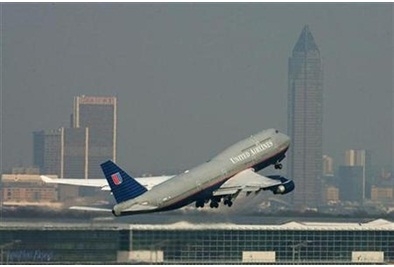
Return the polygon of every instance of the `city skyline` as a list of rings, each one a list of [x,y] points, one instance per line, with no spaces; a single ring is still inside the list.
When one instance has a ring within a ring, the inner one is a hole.
[[[132,171],[139,173],[157,173],[184,170],[210,157],[233,142],[262,129],[272,127],[286,131],[287,73],[287,57],[304,24],[308,24],[322,52],[324,68],[323,153],[333,158],[335,165],[340,165],[345,149],[370,149],[375,165],[392,165],[393,142],[392,81],[392,4],[268,4],[160,4],[129,4],[2,4],[2,63],[3,67],[2,96],[2,169],[32,165],[31,132],[43,129],[51,129],[68,125],[68,118],[63,116],[71,111],[69,102],[75,95],[113,95],[118,97],[119,116],[118,161]]]
[[[73,112],[71,115],[70,127],[64,127],[54,130],[47,129],[33,132],[33,166],[39,168],[41,174],[50,175],[56,175],[61,178],[81,178],[85,179],[102,177],[102,172],[99,164],[109,159],[116,162],[117,108],[117,101],[116,97],[88,96],[74,96],[73,107]]]

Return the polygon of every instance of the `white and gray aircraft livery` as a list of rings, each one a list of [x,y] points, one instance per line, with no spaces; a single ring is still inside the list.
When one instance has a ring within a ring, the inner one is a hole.
[[[194,202],[197,208],[204,207],[207,203],[212,208],[217,208],[221,202],[225,205],[231,207],[237,196],[242,192],[249,194],[253,192],[257,193],[263,190],[269,190],[276,194],[285,194],[293,191],[295,186],[293,181],[279,175],[265,176],[255,173],[273,164],[276,169],[282,169],[281,163],[290,144],[290,137],[274,129],[268,129],[251,136],[229,147],[208,161],[194,168],[176,176],[153,177],[154,181],[147,186],[148,178],[133,178],[110,160],[100,164],[110,188],[92,181],[88,184],[70,181],[75,179],[51,179],[42,175],[43,181],[52,183],[75,184],[90,186],[101,186],[104,190],[108,188],[112,191],[117,204],[112,207],[112,214],[119,216],[164,211],[181,208]]]

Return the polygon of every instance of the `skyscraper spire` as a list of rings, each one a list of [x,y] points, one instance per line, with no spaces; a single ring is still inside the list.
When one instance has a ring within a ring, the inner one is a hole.
[[[311,32],[310,33],[309,26],[307,25],[305,25],[294,48],[293,51],[293,53],[300,52],[304,52],[315,51],[319,52],[319,50],[315,42]]]

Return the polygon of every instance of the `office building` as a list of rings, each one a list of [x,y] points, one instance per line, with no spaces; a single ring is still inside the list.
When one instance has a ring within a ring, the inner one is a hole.
[[[57,185],[51,184],[47,184],[43,183],[39,175],[35,174],[3,174],[1,177],[2,184],[1,188],[3,199],[3,204],[11,206],[22,206],[24,207],[33,205],[46,204],[49,206],[54,203],[58,200],[58,196]]]
[[[95,97],[79,96],[74,99],[73,113],[71,117],[71,128],[66,128],[62,127],[56,130],[33,132],[33,161],[35,166],[37,166],[42,174],[54,174],[61,178],[102,178],[103,175],[101,171],[100,164],[109,159],[116,160],[116,97]]]
[[[88,177],[88,128],[62,128],[62,159],[61,164],[62,168],[61,177],[68,178],[82,178],[87,179]]]
[[[325,199],[324,200],[326,204],[337,203],[339,200],[339,190],[337,187],[330,185],[324,187],[324,195]]]
[[[372,175],[371,172],[371,157],[369,151],[360,149],[350,149],[345,151],[345,166],[357,166],[362,167],[362,177],[361,181],[359,181],[362,185],[361,189],[362,199],[365,200],[366,198],[370,199],[371,197]]]
[[[384,187],[372,186],[371,191],[371,200],[375,202],[388,203],[393,203],[394,197],[394,187],[392,186]]]
[[[339,191],[340,199],[343,203],[344,201],[353,202],[358,202],[359,204],[363,203],[363,187],[364,189],[363,180],[363,166],[339,166],[338,172],[339,182]]]
[[[90,178],[96,178],[103,177],[100,167],[100,164],[109,159],[116,161],[116,127],[117,101],[116,97],[78,96],[74,98],[74,104],[72,120],[72,124],[73,128],[88,128],[88,151],[87,176]]]
[[[366,166],[367,162],[369,159],[369,152],[368,154],[366,150],[357,149],[350,149],[345,151],[345,165],[348,166]]]
[[[88,128],[60,128],[56,130],[33,132],[33,159],[34,165],[39,168],[41,174],[52,175],[56,175],[60,178],[88,178],[87,144],[88,138]]]
[[[322,173],[322,135],[323,73],[322,62],[319,50],[310,31],[308,26],[305,26],[302,31],[289,59],[288,80],[288,132],[292,140],[292,144],[288,153],[288,176],[295,180],[297,187],[293,194],[293,204],[298,208],[316,207],[320,201],[320,180]]]
[[[33,132],[33,162],[34,166],[39,167],[40,173],[47,174],[53,174],[57,175],[61,178],[62,168],[61,162],[62,148],[62,132],[61,128],[56,130],[44,131],[39,131]]]
[[[333,161],[332,157],[326,156],[328,155],[323,155],[323,176],[332,176],[334,175],[333,168]]]

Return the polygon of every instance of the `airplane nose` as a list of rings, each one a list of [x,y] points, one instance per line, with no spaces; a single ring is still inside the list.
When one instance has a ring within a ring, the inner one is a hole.
[[[286,138],[285,142],[284,142],[286,147],[288,148],[290,145],[290,139],[287,135]]]
[[[290,144],[290,138],[286,135],[282,133],[278,133],[277,142],[283,147],[288,148]]]
[[[285,136],[285,142],[284,142],[286,145],[287,146],[291,145],[290,144],[290,139],[287,135],[283,135]]]

